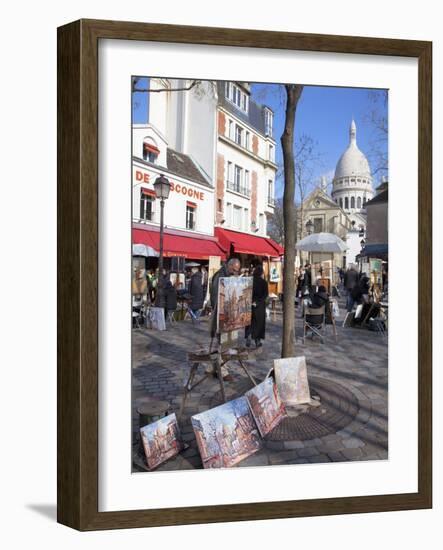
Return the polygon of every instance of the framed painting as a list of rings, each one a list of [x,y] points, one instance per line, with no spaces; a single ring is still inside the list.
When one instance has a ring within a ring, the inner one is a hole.
[[[80,20],[58,28],[58,521],[79,531],[429,508],[432,504],[432,296],[431,292],[432,240],[432,46],[431,42],[91,20]],[[275,391],[279,381],[291,396],[299,378],[279,380],[282,335],[286,319],[279,296],[293,292],[297,306],[293,330],[294,357],[285,357],[289,371],[303,355],[303,386],[311,398],[285,411],[285,396]],[[246,343],[235,352],[243,371],[231,361],[216,369],[208,341],[219,330],[237,330]],[[279,216],[285,209],[295,216],[294,245],[310,234],[316,248],[298,250],[294,262],[296,289],[283,280],[291,243],[283,243]],[[297,171],[282,144],[291,96],[297,100],[291,146]],[[310,319],[324,338],[299,338],[306,318],[303,308],[315,309],[322,319]],[[334,297],[334,333],[328,323],[328,305]],[[229,297],[216,315],[219,292]],[[276,362],[276,386],[266,375]],[[362,310],[361,323],[351,322],[358,308]],[[322,266],[315,278],[312,265]],[[184,383],[189,397],[184,407]]]

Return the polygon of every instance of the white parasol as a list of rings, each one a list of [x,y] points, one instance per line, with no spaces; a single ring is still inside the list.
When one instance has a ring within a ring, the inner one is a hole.
[[[328,253],[340,253],[348,249],[348,247],[342,239],[331,233],[320,232],[312,234],[302,239],[295,245],[298,250],[309,252]]]

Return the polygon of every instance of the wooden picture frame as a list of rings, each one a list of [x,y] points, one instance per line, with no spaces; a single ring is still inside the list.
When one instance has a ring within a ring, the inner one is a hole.
[[[92,20],[80,20],[58,28],[58,522],[80,530],[89,530],[250,520],[427,508],[432,507],[432,374],[431,365],[432,343],[432,228],[431,217],[432,195],[432,43],[421,41],[321,35]],[[418,122],[419,182],[418,204],[419,224],[419,269],[418,421],[418,491],[414,493],[288,501],[110,512],[98,512],[98,238],[98,43],[100,39],[132,40],[277,49],[409,57],[418,59],[419,118]]]

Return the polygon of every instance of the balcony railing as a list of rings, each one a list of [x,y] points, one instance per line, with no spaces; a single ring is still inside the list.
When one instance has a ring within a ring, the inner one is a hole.
[[[250,196],[250,188],[243,185],[240,185],[235,182],[229,181],[229,180],[225,183],[227,183],[227,189],[243,195],[249,198]]]

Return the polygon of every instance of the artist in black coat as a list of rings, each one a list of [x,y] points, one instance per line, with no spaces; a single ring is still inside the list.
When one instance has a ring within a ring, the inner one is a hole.
[[[251,326],[245,327],[246,344],[248,348],[250,345],[251,335],[254,340],[257,348],[261,346],[261,340],[265,339],[266,315],[266,300],[268,296],[268,284],[263,277],[263,267],[259,265],[254,269],[253,276],[252,312]]]
[[[189,288],[189,293],[192,297],[190,307],[194,314],[198,314],[196,313],[203,308],[204,300],[204,296],[202,280],[202,275],[201,271],[196,271],[191,277]]]
[[[177,293],[170,280],[165,283],[163,290],[164,301],[165,317],[166,319],[168,311],[175,311],[177,308]]]

